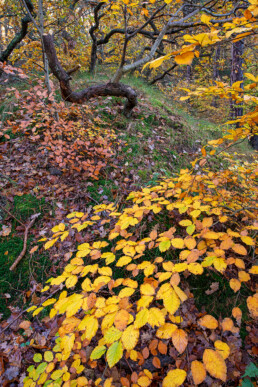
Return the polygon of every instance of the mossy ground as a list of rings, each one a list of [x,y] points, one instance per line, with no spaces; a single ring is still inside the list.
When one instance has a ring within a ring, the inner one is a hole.
[[[17,233],[16,228],[19,224],[16,220],[11,218],[1,210],[1,219],[8,218],[8,225],[11,221],[12,232],[7,236],[0,238],[0,312],[3,318],[7,318],[11,312],[8,306],[23,306],[29,298],[29,293],[32,283],[43,283],[48,278],[51,265],[48,253],[38,254],[37,252],[33,254],[29,253],[30,248],[37,243],[31,232],[27,242],[27,252],[14,271],[10,271],[10,267],[22,251],[24,242],[23,237],[23,231]],[[35,196],[28,194],[29,195],[15,196],[13,206],[9,206],[8,210],[19,220],[25,224],[32,214],[40,213],[43,215],[49,208],[44,199],[39,200]]]

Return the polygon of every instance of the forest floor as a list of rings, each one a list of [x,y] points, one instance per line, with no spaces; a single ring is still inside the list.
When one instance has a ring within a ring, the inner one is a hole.
[[[168,177],[189,166],[196,154],[208,140],[220,137],[221,129],[218,124],[190,113],[190,107],[183,109],[182,105],[164,94],[156,87],[148,86],[138,78],[128,78],[124,81],[137,89],[139,103],[129,120],[121,114],[122,106],[122,99],[107,97],[90,101],[84,108],[85,122],[98,124],[99,128],[108,129],[106,134],[108,141],[110,133],[114,133],[112,144],[112,156],[96,178],[90,178],[83,171],[70,170],[51,164],[42,151],[40,136],[36,138],[34,133],[26,130],[13,132],[9,131],[8,138],[0,137],[0,301],[1,332],[0,367],[0,377],[5,371],[5,377],[8,382],[21,379],[26,365],[32,360],[31,338],[35,348],[44,348],[48,333],[42,329],[40,322],[37,317],[25,332],[21,328],[23,317],[22,311],[32,302],[36,304],[40,302],[40,291],[46,279],[57,274],[62,268],[69,257],[72,241],[68,238],[62,246],[56,246],[49,254],[37,240],[48,234],[50,229],[65,218],[68,213],[75,211],[91,213],[93,205],[114,202],[123,205],[129,192],[150,185],[156,184],[163,176]],[[8,101],[4,96],[4,88],[0,89],[0,121],[5,122],[16,117],[17,111],[14,106],[15,98],[12,92]],[[22,251],[24,242],[24,227],[34,214],[40,214],[29,231],[25,255],[14,271],[9,271],[10,267]],[[87,75],[81,75],[76,78],[77,86],[106,79],[92,79]],[[97,227],[92,234],[88,236],[88,240],[93,240],[104,232]],[[247,144],[242,144],[240,150],[247,156],[252,153]],[[21,83],[15,85],[20,92],[27,86]],[[215,169],[220,169],[223,161],[218,159]],[[217,294],[212,302],[210,297],[211,308],[215,308]],[[73,236],[79,243],[80,233]],[[221,296],[225,296],[227,288]]]

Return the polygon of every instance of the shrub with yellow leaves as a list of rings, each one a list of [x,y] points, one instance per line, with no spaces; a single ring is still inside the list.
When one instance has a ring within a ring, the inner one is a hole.
[[[99,205],[94,208],[95,215],[91,218],[83,213],[75,212],[68,215],[67,222],[54,226],[52,239],[45,241],[45,249],[49,248],[59,240],[63,242],[73,228],[81,232],[95,224],[102,224],[109,229],[108,239],[78,245],[76,254],[58,277],[50,279],[42,292],[51,292],[65,287],[57,299],[49,296],[41,306],[29,308],[36,317],[44,307],[52,305],[49,316],[58,322],[58,331],[52,351],[47,351],[42,355],[34,355],[34,361],[40,363],[37,367],[30,366],[23,386],[39,385],[50,386],[62,385],[66,387],[88,385],[91,378],[87,378],[87,369],[95,369],[94,385],[114,386],[114,376],[112,371],[119,363],[122,368],[119,381],[120,385],[147,386],[154,380],[163,382],[163,386],[178,386],[193,381],[196,385],[202,383],[206,377],[218,379],[222,382],[233,378],[233,371],[236,361],[236,352],[241,320],[241,309],[233,308],[232,317],[219,321],[210,315],[201,315],[194,305],[194,299],[187,282],[188,276],[200,276],[208,269],[230,278],[229,283],[234,292],[239,292],[243,283],[248,284],[257,272],[257,266],[252,265],[257,229],[257,168],[254,164],[244,165],[241,171],[233,167],[217,172],[202,168],[200,173],[183,169],[178,176],[161,181],[159,185],[131,193],[128,198],[130,204],[120,212],[116,205]],[[247,303],[251,317],[257,317],[257,296],[248,296]]]

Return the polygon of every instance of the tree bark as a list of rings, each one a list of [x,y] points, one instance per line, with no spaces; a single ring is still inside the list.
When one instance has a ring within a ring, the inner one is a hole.
[[[64,49],[64,53],[72,57],[74,56],[73,50],[74,50],[76,46],[76,42],[72,36],[65,30],[62,32],[62,36],[67,43],[67,47],[65,43],[64,44],[65,48]]]
[[[243,39],[233,43],[232,42],[231,60],[231,72],[230,81],[231,85],[236,82],[240,81],[243,82],[243,67],[242,69],[243,63],[244,45],[244,41]],[[240,104],[240,106],[236,106],[236,105],[232,99],[231,101],[231,118],[233,119],[243,115],[243,108]]]
[[[31,17],[27,14],[21,21],[21,27],[20,31],[16,34],[5,50],[0,54],[0,62],[6,62],[17,45],[23,40],[26,35],[28,31],[28,26],[31,21]],[[27,6],[30,12],[33,13],[33,5],[31,1],[29,0],[25,0]]]
[[[97,56],[98,42],[95,32],[98,28],[99,27],[99,23],[101,19],[104,15],[103,14],[99,15],[99,12],[102,7],[105,3],[106,2],[100,2],[94,9],[94,18],[95,24],[90,28],[89,33],[91,37],[92,41],[91,54],[90,66],[89,70],[91,74],[92,73],[94,72],[97,61]]]
[[[177,65],[176,63],[172,65],[169,69],[164,72],[162,73],[164,74],[155,77],[150,83],[152,85],[161,80],[165,78],[166,75],[171,75],[170,72],[170,71],[174,70],[174,69]]]
[[[220,57],[220,53],[221,49],[220,45],[217,45],[215,49],[214,61],[213,66],[213,82],[215,85],[215,81],[219,78],[219,62],[218,64]],[[213,99],[212,104],[213,107],[217,108],[218,106],[218,97],[215,96]]]
[[[44,34],[43,37],[44,46],[48,60],[50,68],[54,75],[58,80],[60,85],[61,93],[64,100],[69,102],[81,104],[95,97],[100,96],[111,96],[126,97],[127,101],[124,107],[124,114],[128,117],[131,113],[133,109],[137,104],[137,96],[135,91],[129,86],[123,84],[117,83],[112,83],[102,84],[94,86],[89,87],[81,91],[76,92],[71,89],[70,82],[71,78],[68,73],[64,70],[59,61],[57,57],[55,48],[54,43],[53,36],[49,34]]]

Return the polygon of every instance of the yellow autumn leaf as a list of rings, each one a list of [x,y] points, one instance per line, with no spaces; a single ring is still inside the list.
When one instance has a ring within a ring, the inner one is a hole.
[[[245,247],[240,244],[235,244],[232,246],[232,250],[238,254],[241,255],[245,255],[243,256],[247,255],[247,251]]]
[[[159,243],[159,250],[162,252],[167,251],[169,249],[171,245],[171,241],[170,240],[166,240]]]
[[[178,223],[182,226],[186,227],[192,225],[192,221],[187,219],[181,221]]]
[[[201,213],[201,211],[197,209],[196,209],[192,211],[191,210],[190,214],[193,218],[197,218]]]
[[[220,354],[223,358],[223,359],[227,359],[230,353],[230,349],[228,345],[225,343],[219,340],[218,340],[216,341],[215,341],[214,345],[216,349]]]
[[[65,284],[67,288],[71,288],[71,287],[75,286],[78,281],[78,277],[75,275],[70,275],[67,279],[65,283]]]
[[[33,317],[38,315],[43,309],[43,307],[40,307],[35,310],[34,311],[32,315],[33,315]]]
[[[69,236],[69,231],[65,231],[61,236],[60,238],[62,242]]]
[[[236,293],[241,287],[241,282],[237,279],[231,279],[229,283],[230,286],[232,290]]]
[[[134,327],[136,326],[133,325],[129,325],[122,334],[121,340],[123,345],[125,349],[129,351],[135,348],[139,338],[139,330]]]
[[[213,261],[213,265],[217,271],[220,271],[218,272],[222,273],[226,270],[227,266],[226,262],[224,258],[215,258]]]
[[[152,382],[146,375],[144,376],[140,376],[137,381],[137,385],[141,387],[148,387],[151,383]]]
[[[140,328],[145,325],[148,321],[149,317],[149,312],[147,308],[143,309],[137,313],[136,318],[134,323],[134,327],[136,328]]]
[[[118,328],[120,330],[124,330],[127,326],[130,319],[133,319],[132,315],[129,314],[127,310],[123,309],[122,309],[116,314],[115,318],[114,323],[117,329]]]
[[[49,362],[53,361],[54,355],[53,357],[53,352],[49,351],[45,351],[47,352],[44,352],[44,360],[48,362]]]
[[[257,293],[253,296],[249,296],[247,299],[247,304],[249,311],[252,316],[252,317],[257,318],[258,316],[258,293]]]
[[[250,276],[247,272],[243,271],[239,271],[238,274],[239,280],[242,282],[246,282],[250,280],[251,279]]]
[[[196,360],[191,363],[191,369],[192,375],[194,382],[195,385],[201,384],[205,379],[206,377],[206,371],[204,366],[202,362]]]
[[[128,287],[124,287],[126,288],[122,289],[118,295],[119,298],[130,297],[135,291],[135,289]]]
[[[227,369],[226,364],[223,358],[219,353],[218,351],[215,351],[211,349],[205,349],[203,356],[203,362],[207,371],[209,372],[209,374],[215,378],[222,380],[224,382],[226,382],[227,376]]]
[[[249,273],[252,274],[256,274],[257,276],[258,272],[258,265],[256,265],[252,266],[249,270]]]
[[[204,327],[210,329],[216,329],[218,326],[218,322],[213,316],[209,315],[206,315],[204,316],[198,320],[199,324]]]
[[[182,290],[176,285],[173,285],[173,288],[177,295],[181,301],[182,302],[186,301],[188,297],[187,297],[186,293]]]
[[[155,326],[159,327],[163,325],[165,323],[165,319],[163,314],[161,310],[157,308],[150,308],[149,311],[148,323],[150,324],[153,329]]]
[[[205,217],[202,221],[203,228],[208,228],[212,226],[213,222],[213,218],[211,217]]]
[[[122,267],[126,265],[132,261],[132,258],[128,256],[123,256],[117,261],[116,266],[118,267]]]
[[[113,326],[112,326],[105,332],[104,337],[104,342],[108,344],[110,344],[118,340],[119,340],[122,335],[122,332],[117,328]]]
[[[56,299],[52,298],[49,299],[42,303],[42,306],[48,306],[56,302]]]
[[[66,316],[69,317],[70,317],[76,314],[81,307],[83,302],[83,299],[81,298],[79,298],[75,300],[67,307],[66,312]]]
[[[175,58],[174,59],[177,64],[182,65],[191,65],[192,62],[194,57],[194,52],[190,51],[186,52],[185,52],[180,55],[175,56]]]
[[[46,250],[50,248],[55,244],[58,239],[59,238],[55,238],[55,239],[49,241],[45,243],[44,247],[45,249]]]
[[[159,327],[156,333],[156,336],[161,339],[169,339],[171,338],[173,333],[177,328],[176,324],[166,323]]]
[[[101,358],[106,351],[106,346],[103,345],[95,347],[93,351],[91,352],[90,359],[92,360],[96,360]]]
[[[201,22],[208,25],[211,25],[210,20],[211,20],[211,16],[209,16],[205,14],[204,13],[201,17]]]
[[[122,358],[123,354],[123,349],[121,341],[116,341],[110,346],[107,352],[106,358],[109,366],[111,368]]]
[[[200,275],[202,274],[204,270],[202,266],[201,265],[201,264],[194,262],[189,264],[188,264],[187,268],[189,272],[196,275]]]
[[[247,245],[252,246],[256,243],[255,242],[251,237],[247,236],[241,236],[241,240]]]
[[[155,294],[155,290],[154,287],[147,283],[145,284],[144,284],[140,286],[140,290],[141,294],[148,296],[151,296]]]
[[[176,329],[172,334],[172,340],[173,344],[177,350],[180,354],[183,353],[188,343],[188,337],[186,332],[182,329]]]
[[[163,300],[164,306],[171,315],[172,313],[172,315],[177,311],[180,306],[180,300],[175,291],[171,288],[169,291],[164,294],[162,298]]]
[[[107,276],[112,276],[112,269],[109,267],[101,267],[103,268],[98,268],[98,271],[100,275]]]
[[[167,375],[164,379],[162,385],[162,387],[177,387],[181,386],[184,382],[186,378],[187,374],[184,370],[180,369],[174,369],[176,370],[169,371]]]
[[[202,236],[206,239],[213,239],[211,240],[217,239],[219,238],[219,234],[213,231],[208,231]]]
[[[148,63],[143,66],[143,71],[145,67],[149,65],[151,67],[149,68],[154,68],[154,69],[160,66],[161,66],[162,63],[166,60],[170,58],[171,54],[170,54],[163,56]]]
[[[73,333],[70,334],[66,335],[65,336],[61,338],[60,345],[61,351],[62,349],[65,356],[65,359],[62,360],[67,360],[73,348],[74,343],[75,339],[75,334]]]
[[[87,324],[85,333],[83,334],[83,338],[84,337],[89,341],[95,336],[98,329],[98,321],[95,317],[91,316]]]
[[[179,249],[183,249],[185,244],[183,239],[179,238],[175,238],[171,240],[171,242],[172,246]]]
[[[149,264],[149,266],[144,269],[144,273],[145,277],[148,277],[153,274],[154,271],[156,267],[154,264]]]
[[[190,237],[186,237],[184,240],[185,246],[190,250],[194,249],[196,246],[196,241],[195,239]]]
[[[187,234],[192,235],[194,232],[196,228],[197,227],[193,224],[191,225],[189,225],[186,229]]]

